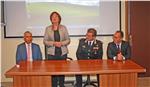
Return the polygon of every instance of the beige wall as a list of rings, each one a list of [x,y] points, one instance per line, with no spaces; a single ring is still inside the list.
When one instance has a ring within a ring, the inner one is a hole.
[[[0,52],[2,53],[1,64],[2,67],[1,68],[2,72],[1,70],[2,82],[11,81],[13,80],[9,78],[6,78],[4,75],[5,72],[13,66],[15,65],[15,57],[17,45],[21,43],[22,41],[23,43],[23,39],[21,38],[4,38],[4,30],[2,26],[1,33],[2,31],[1,40],[2,44],[1,47],[2,52],[1,50]],[[78,44],[78,42],[79,38],[82,38],[80,37],[71,37],[71,42],[68,48],[69,48],[69,57],[71,57],[75,60],[76,60],[76,56],[75,55]],[[103,48],[104,52],[103,59],[104,59],[108,58],[106,56],[106,49],[108,42],[112,41],[112,37],[110,36],[104,36],[100,37],[97,37],[97,39],[101,40],[103,43]],[[40,45],[40,47],[42,51],[43,56],[44,58],[44,51],[43,38],[34,38],[33,41],[34,42]],[[125,18],[124,13],[125,15],[124,11],[125,13],[124,7],[124,3],[122,3],[122,14],[121,12],[122,16],[121,14],[122,22],[122,30],[125,31],[124,28],[125,25],[124,18],[125,20],[124,16]]]

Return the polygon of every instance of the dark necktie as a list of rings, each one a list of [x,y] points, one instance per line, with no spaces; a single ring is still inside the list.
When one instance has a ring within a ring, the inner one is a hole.
[[[118,53],[121,51],[120,47],[121,46],[117,45],[117,49]]]
[[[92,45],[91,46],[91,41],[89,41],[88,46],[91,47]]]

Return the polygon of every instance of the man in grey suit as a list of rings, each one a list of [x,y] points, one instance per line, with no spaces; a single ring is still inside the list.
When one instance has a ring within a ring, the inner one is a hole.
[[[130,58],[131,56],[131,48],[129,44],[129,42],[123,40],[123,37],[124,35],[122,31],[116,31],[114,35],[113,36],[113,42],[111,42],[108,44],[107,51],[107,55],[108,59],[119,60],[125,60]]]
[[[97,31],[93,28],[89,28],[91,29],[88,29],[86,34],[86,38],[84,38],[80,39],[78,47],[76,54],[77,59],[80,60],[96,59],[102,59],[103,54],[103,50],[102,43],[101,41],[96,39]],[[76,79],[77,85],[76,83],[77,87],[82,87],[82,75],[76,75]],[[98,83],[99,82],[99,78],[97,74]],[[87,83],[90,85],[92,84]]]

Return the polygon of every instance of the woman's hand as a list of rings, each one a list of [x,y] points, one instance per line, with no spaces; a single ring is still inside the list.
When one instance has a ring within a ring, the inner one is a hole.
[[[57,47],[61,47],[62,45],[62,43],[60,42],[54,42],[54,46]]]

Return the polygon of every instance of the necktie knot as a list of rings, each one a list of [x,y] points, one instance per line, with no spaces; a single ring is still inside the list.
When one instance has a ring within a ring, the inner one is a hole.
[[[91,41],[89,41],[88,45],[91,46]]]
[[[119,53],[121,51],[120,46],[121,45],[117,44],[117,49]]]
[[[118,50],[119,49],[119,45],[117,45]]]

